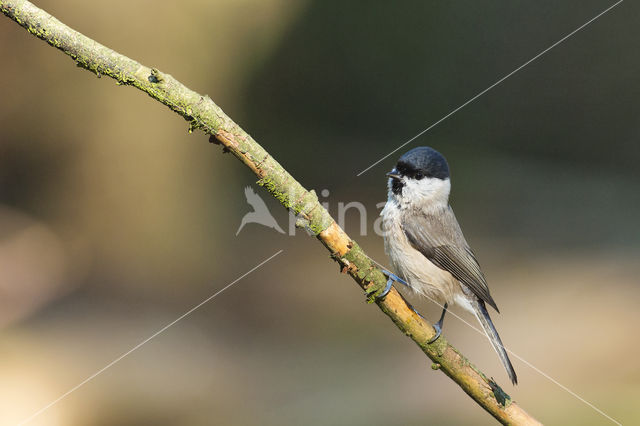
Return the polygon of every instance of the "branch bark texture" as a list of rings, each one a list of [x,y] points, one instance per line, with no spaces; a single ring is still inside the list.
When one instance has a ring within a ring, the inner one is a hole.
[[[493,380],[489,379],[442,337],[432,344],[427,343],[434,334],[434,329],[412,310],[400,294],[393,288],[383,301],[375,301],[375,295],[385,287],[386,279],[381,271],[362,250],[337,224],[319,202],[315,192],[306,190],[261,146],[232,120],[207,96],[198,94],[167,74],[143,65],[100,44],[63,24],[54,17],[25,0],[0,0],[0,9],[2,13],[39,38],[68,55],[80,66],[100,76],[107,76],[116,80],[118,84],[134,86],[168,107],[189,122],[190,130],[200,129],[211,136],[210,141],[220,144],[253,171],[261,185],[285,207],[301,217],[301,224],[313,233],[328,250],[343,272],[349,274],[365,292],[369,301],[375,302],[400,330],[412,339],[433,362],[432,368],[443,372],[484,409],[503,424],[524,425],[539,424],[503,391]]]

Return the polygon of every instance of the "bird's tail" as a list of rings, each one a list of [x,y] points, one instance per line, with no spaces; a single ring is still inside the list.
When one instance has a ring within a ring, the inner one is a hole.
[[[517,384],[517,377],[503,344],[495,327],[493,324],[485,305],[484,301],[477,299],[471,302],[474,309],[475,314],[482,326],[494,349],[497,353],[507,372],[513,384]]]

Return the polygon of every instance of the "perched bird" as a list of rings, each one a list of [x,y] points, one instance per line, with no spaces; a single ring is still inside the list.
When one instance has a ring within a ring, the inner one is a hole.
[[[445,314],[448,306],[457,304],[477,317],[490,341],[501,360],[513,384],[517,384],[517,376],[486,308],[486,303],[499,312],[496,304],[489,291],[488,285],[475,256],[464,237],[453,211],[448,202],[451,186],[448,163],[440,153],[429,147],[417,147],[401,156],[395,168],[388,173],[388,199],[381,213],[385,250],[397,275],[389,273],[389,282],[381,297],[385,296],[394,281],[400,281],[415,292],[438,302],[444,306],[441,318],[434,326],[437,332],[432,341],[436,340],[440,335]]]
[[[250,186],[245,187],[245,196],[249,205],[252,206],[254,211],[248,213],[242,218],[241,223],[236,233],[236,237],[243,227],[248,223],[257,223],[274,229],[280,233],[285,233],[278,224],[268,209],[262,198],[258,196]]]

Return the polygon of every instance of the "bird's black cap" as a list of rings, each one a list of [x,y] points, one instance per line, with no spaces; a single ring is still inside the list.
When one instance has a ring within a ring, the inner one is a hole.
[[[432,178],[436,178],[444,180],[450,177],[448,164],[445,158],[437,151],[429,147],[418,147],[409,151],[400,157],[397,164],[396,169],[399,174],[410,177],[420,179],[424,177]]]

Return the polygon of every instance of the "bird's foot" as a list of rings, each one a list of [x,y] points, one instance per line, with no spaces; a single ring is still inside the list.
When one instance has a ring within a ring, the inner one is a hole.
[[[433,327],[436,332],[434,336],[426,343],[431,344],[438,340],[439,337],[441,336],[444,318],[448,307],[448,303],[445,303],[443,309],[441,316],[439,320],[436,324],[433,324]]]
[[[394,282],[398,282],[406,286],[408,286],[407,282],[402,279],[389,271],[383,269],[382,271],[384,275],[388,276],[388,280],[385,287],[380,295],[376,296],[376,300],[381,300],[385,298],[389,292]]]
[[[442,331],[442,326],[437,323],[435,324],[433,324],[433,328],[436,330],[436,334],[426,343],[431,344],[438,340],[438,339],[441,335]]]

